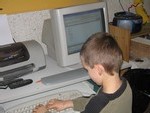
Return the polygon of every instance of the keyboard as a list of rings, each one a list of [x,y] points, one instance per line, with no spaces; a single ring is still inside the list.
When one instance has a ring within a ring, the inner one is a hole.
[[[13,106],[13,107],[6,110],[5,113],[32,113],[32,111],[36,106],[40,104],[44,104],[45,105],[49,100],[54,99],[66,100],[71,99],[73,99],[84,96],[82,94],[82,93],[76,90],[71,90],[73,91],[67,91],[63,92],[53,95],[51,95],[40,98],[33,100],[20,104],[16,106]],[[81,113],[77,111],[75,111],[71,108],[69,108],[64,110],[63,110],[59,112],[58,112],[54,110],[50,110],[49,113]]]
[[[78,68],[80,69],[72,70],[62,73],[53,75],[47,77],[41,78],[41,82],[45,85],[53,85],[58,84],[56,85],[63,84],[67,85],[83,81],[89,79],[89,77],[85,69],[81,68]]]

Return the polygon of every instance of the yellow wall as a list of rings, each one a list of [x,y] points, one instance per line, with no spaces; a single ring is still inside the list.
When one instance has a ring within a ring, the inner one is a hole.
[[[9,14],[18,13],[32,11],[47,9],[62,7],[74,5],[77,5],[82,4],[96,2],[100,0],[0,0],[0,14]]]

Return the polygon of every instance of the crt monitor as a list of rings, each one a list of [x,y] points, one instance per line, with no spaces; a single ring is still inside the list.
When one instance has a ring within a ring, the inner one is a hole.
[[[87,4],[76,6],[62,8],[58,9],[54,9],[50,10],[50,13],[51,19],[45,20],[44,23],[42,37],[43,42],[47,45],[48,55],[55,59],[60,66],[69,66],[74,65],[80,63],[80,57],[79,55],[80,49],[83,44],[87,39],[89,36],[95,33],[100,31],[104,32],[108,32],[108,27],[107,10],[105,2],[96,2],[98,3]]]

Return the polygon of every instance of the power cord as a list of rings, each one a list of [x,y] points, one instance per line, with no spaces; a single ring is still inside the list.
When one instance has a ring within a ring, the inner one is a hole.
[[[119,1],[119,3],[123,11],[125,11],[122,4],[120,0]]]

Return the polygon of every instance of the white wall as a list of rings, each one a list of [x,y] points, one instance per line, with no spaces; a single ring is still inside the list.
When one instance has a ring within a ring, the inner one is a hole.
[[[31,40],[33,39],[37,41],[41,44],[44,49],[45,53],[47,53],[46,46],[41,41],[42,32],[43,24],[44,20],[50,18],[49,10],[42,10],[44,11],[39,11],[24,13],[16,14],[12,15],[8,15],[8,21],[12,35],[16,42],[24,41],[27,40]]]
[[[146,10],[149,16],[150,14],[150,0],[144,0],[144,7]]]
[[[39,11],[24,13],[16,14],[12,15],[8,15],[8,20],[11,31],[13,37],[16,41],[17,42],[26,40],[30,40],[32,39],[36,40],[41,43],[46,53],[46,48],[44,44],[41,41],[42,31],[43,23],[45,19],[50,18],[49,10],[42,10],[44,11]],[[107,2],[109,13],[109,21],[112,21],[115,12],[122,11],[122,9],[119,3],[119,0],[103,0]],[[125,10],[127,10],[130,5],[132,4],[133,0],[120,0]],[[146,10],[147,8],[150,13],[150,0],[145,0],[145,4]]]

